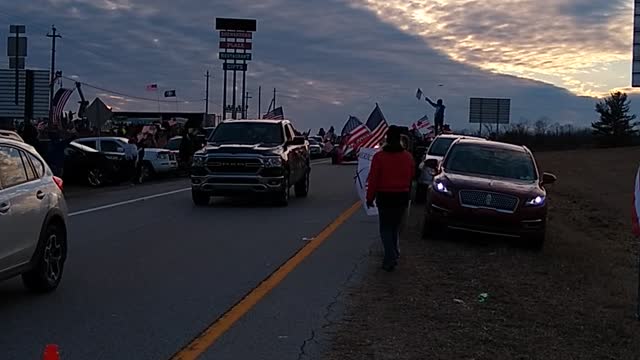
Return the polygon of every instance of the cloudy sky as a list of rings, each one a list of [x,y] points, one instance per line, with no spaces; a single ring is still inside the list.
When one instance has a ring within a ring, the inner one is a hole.
[[[432,99],[443,98],[447,107],[446,120],[456,128],[476,127],[468,124],[469,97],[508,97],[512,99],[511,122],[546,116],[553,122],[587,125],[596,118],[592,107],[596,97],[629,85],[632,24],[632,1],[614,0],[308,0],[233,0],[32,0],[19,4],[0,2],[0,18],[4,24],[15,23],[26,24],[30,43],[28,65],[35,68],[48,68],[50,42],[44,35],[54,23],[63,36],[59,41],[57,63],[64,75],[105,90],[85,88],[88,97],[99,96],[114,109],[158,111],[158,103],[135,98],[155,99],[156,95],[145,91],[146,84],[157,83],[161,90],[177,89],[178,103],[162,103],[161,111],[183,110],[204,111],[205,70],[212,71],[210,112],[219,113],[222,101],[222,64],[217,58],[218,37],[214,26],[216,17],[254,18],[258,20],[258,30],[254,37],[254,59],[249,66],[247,89],[252,95],[250,115],[257,112],[258,85],[263,87],[263,109],[267,106],[273,87],[278,88],[277,102],[300,129],[342,125],[351,114],[365,120],[377,101],[390,123],[408,124],[433,110],[414,97],[418,86]],[[1,30],[5,40],[9,27]]]

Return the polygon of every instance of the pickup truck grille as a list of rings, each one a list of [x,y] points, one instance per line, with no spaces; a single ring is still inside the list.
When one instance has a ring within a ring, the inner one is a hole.
[[[483,191],[461,190],[459,193],[461,206],[492,209],[505,212],[515,212],[519,201],[517,197],[509,195]]]
[[[209,158],[207,161],[207,167],[210,172],[217,173],[251,174],[257,174],[262,167],[262,162],[258,159],[227,158]]]

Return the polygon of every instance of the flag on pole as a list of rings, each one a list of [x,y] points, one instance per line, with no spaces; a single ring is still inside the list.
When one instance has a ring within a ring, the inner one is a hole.
[[[264,115],[263,119],[283,120],[284,119],[283,110],[281,106],[270,111],[266,114]]]
[[[342,143],[342,148],[344,152],[348,147],[353,146],[355,150],[359,147],[358,145],[369,136],[370,132],[368,128],[355,116],[350,116],[347,122],[343,128],[340,134],[344,137],[344,141]]]
[[[176,90],[168,90],[164,92],[164,96],[165,98],[170,97],[176,97]]]
[[[416,93],[416,97],[419,101],[422,97],[423,93],[421,89],[419,88],[418,88]]]
[[[157,91],[158,89],[158,85],[156,84],[150,84],[146,86],[146,90],[149,91]]]
[[[65,106],[71,95],[75,89],[70,89],[60,88],[56,93],[53,99],[52,108],[52,124],[60,124],[61,122],[63,111]]]
[[[388,127],[389,127],[380,108],[377,103],[376,106],[370,115],[367,121],[366,126],[370,132],[370,134],[366,140],[362,143],[361,148],[373,148],[381,143],[385,138]]]
[[[427,129],[432,126],[428,120],[428,116],[426,115],[424,116],[412,124],[411,129],[413,130],[417,130],[419,131],[423,129]]]

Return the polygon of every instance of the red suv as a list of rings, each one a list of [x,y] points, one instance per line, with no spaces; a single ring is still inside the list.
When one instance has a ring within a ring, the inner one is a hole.
[[[526,147],[497,142],[462,138],[453,143],[440,164],[437,160],[428,160],[425,165],[434,169],[436,174],[429,190],[426,209],[423,236],[428,238],[434,231],[445,228],[500,236],[523,240],[536,248],[542,248],[544,242],[547,216],[547,200],[545,186],[556,181],[556,176],[549,173],[540,174],[533,155]]]

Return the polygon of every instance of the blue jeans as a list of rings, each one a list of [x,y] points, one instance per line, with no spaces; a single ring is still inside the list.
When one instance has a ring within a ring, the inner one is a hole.
[[[379,224],[380,234],[384,250],[384,254],[383,265],[388,266],[394,266],[397,264],[397,260],[400,254],[399,249],[399,234],[402,222],[406,209],[403,207],[378,207],[379,217]]]

